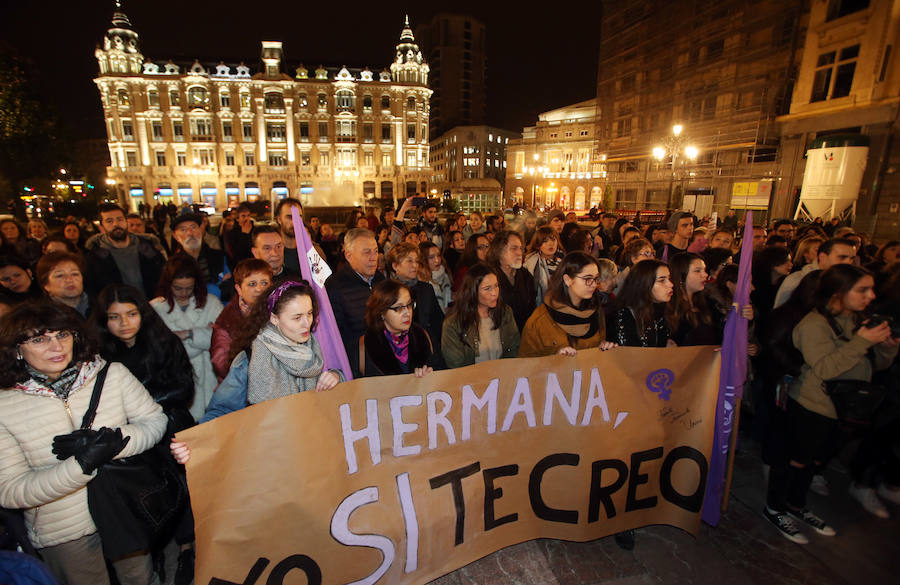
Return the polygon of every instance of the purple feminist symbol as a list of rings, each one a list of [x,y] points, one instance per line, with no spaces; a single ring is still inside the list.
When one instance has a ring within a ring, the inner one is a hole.
[[[674,380],[674,373],[668,369],[659,369],[650,373],[646,380],[646,385],[649,390],[659,395],[660,400],[668,401],[671,394],[671,385]]]

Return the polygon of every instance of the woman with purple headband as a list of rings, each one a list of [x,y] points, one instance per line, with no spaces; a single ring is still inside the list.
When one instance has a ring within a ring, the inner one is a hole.
[[[317,323],[318,307],[313,290],[307,285],[287,280],[267,295],[260,297],[247,317],[246,326],[232,339],[232,350],[236,354],[228,374],[217,389],[200,423],[256,403],[309,390],[329,390],[343,380],[339,370],[325,370],[321,348],[312,333]],[[186,463],[191,453],[184,443],[172,441],[171,448],[173,454],[180,463]]]

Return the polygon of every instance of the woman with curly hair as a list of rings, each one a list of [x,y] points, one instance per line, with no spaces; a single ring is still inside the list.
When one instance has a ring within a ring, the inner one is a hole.
[[[193,366],[196,382],[196,393],[190,411],[194,419],[199,419],[203,414],[217,384],[211,361],[210,352],[213,325],[223,308],[217,297],[208,294],[197,261],[185,254],[178,254],[169,259],[163,269],[158,288],[158,297],[149,302],[172,332],[181,339]]]

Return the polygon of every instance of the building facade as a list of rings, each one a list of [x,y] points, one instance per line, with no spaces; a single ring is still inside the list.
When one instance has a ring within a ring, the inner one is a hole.
[[[508,197],[531,208],[544,209],[556,208],[582,210],[603,205],[603,197],[607,184],[604,162],[597,162],[595,134],[599,117],[596,98],[540,114],[536,125],[524,128],[522,138],[510,140],[507,150],[506,186]]]
[[[686,208],[700,215],[721,214],[730,207],[767,210],[772,196],[785,196],[788,187],[779,180],[782,163],[777,115],[788,113],[796,63],[802,44],[807,2],[774,0],[706,2],[702,0],[637,0],[633,2],[604,1],[597,92],[597,119],[593,162],[605,175],[610,207],[651,209]]]
[[[376,198],[389,200],[428,190],[428,133],[431,90],[427,87],[429,70],[406,20],[391,66],[377,74],[367,68],[285,67],[281,41],[263,41],[260,67],[243,65],[159,62],[145,59],[139,50],[138,35],[118,4],[110,28],[95,53],[101,74],[94,80],[99,90],[107,127],[111,166],[107,169],[108,180],[133,209],[141,202],[199,203],[220,209],[249,201],[296,197],[309,206],[357,206]]]
[[[830,0],[812,3],[799,70],[789,113],[777,119],[781,123],[784,179],[791,196],[776,199],[773,210],[780,215],[793,215],[803,183],[808,148],[815,140],[832,135],[863,135],[869,147],[855,210],[856,216],[855,226],[881,239],[896,239],[900,233],[900,74],[896,54],[900,39],[900,0]]]
[[[432,140],[457,126],[482,125],[486,120],[486,88],[487,82],[486,33],[484,23],[466,15],[439,13],[428,23],[419,27],[416,32],[430,67],[430,87],[435,90],[431,103],[430,127]]]
[[[455,199],[460,210],[467,211],[494,211],[503,207],[507,164],[507,147],[510,141],[520,138],[521,134],[490,126],[458,126],[431,141],[430,156],[432,193]]]

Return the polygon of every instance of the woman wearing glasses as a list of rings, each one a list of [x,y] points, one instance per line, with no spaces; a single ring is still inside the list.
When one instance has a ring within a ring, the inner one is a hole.
[[[421,377],[438,367],[439,354],[434,353],[432,340],[425,329],[413,322],[413,313],[417,304],[412,300],[410,288],[405,284],[396,280],[385,280],[375,286],[367,302],[365,318],[366,332],[360,339],[360,356],[364,356],[360,361],[358,375],[367,377],[413,373],[417,377]]]
[[[584,252],[569,252],[559,265],[550,282],[549,290],[543,302],[534,312],[528,320],[523,331],[518,357],[535,357],[556,354],[573,356],[578,349],[599,348],[603,350],[612,348],[616,345],[605,340],[605,320],[598,288],[600,281],[600,272],[596,260]]]
[[[459,289],[469,268],[475,264],[486,260],[490,242],[484,234],[473,234],[466,242],[464,251],[459,261],[458,261],[453,280],[454,284],[453,290],[455,291]]]
[[[0,399],[0,506],[11,509],[24,509],[28,537],[58,580],[69,585],[108,585],[109,580],[100,537],[89,510],[86,487],[101,466],[113,459],[135,455],[155,446],[165,433],[168,418],[139,381],[120,363],[111,363],[91,429],[77,430],[90,402],[95,382],[106,362],[99,357],[79,315],[67,307],[46,300],[22,303],[0,320]],[[111,560],[121,583],[150,583],[152,571],[151,555],[136,550],[132,556]]]
[[[623,264],[617,276],[617,284],[615,292],[617,295],[621,290],[623,285],[631,270],[631,267],[640,262],[645,260],[654,259],[656,255],[650,241],[643,238],[638,238],[631,241],[623,248],[622,255]]]
[[[516,357],[520,343],[520,336],[512,311],[500,298],[499,276],[488,266],[479,262],[469,269],[456,294],[449,313],[444,321],[441,346],[444,359],[448,367],[455,368],[495,359]]]

